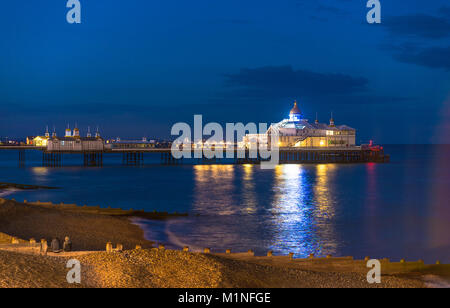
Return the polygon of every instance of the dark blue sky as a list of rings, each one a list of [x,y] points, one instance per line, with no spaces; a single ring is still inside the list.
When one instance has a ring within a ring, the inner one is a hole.
[[[318,111],[320,121],[327,121],[332,110],[337,124],[346,124],[358,129],[358,142],[373,138],[380,143],[450,143],[450,4],[448,0],[436,1],[382,0],[382,25],[368,25],[365,19],[367,9],[365,0],[314,1],[300,0],[271,1],[259,0],[196,0],[190,1],[172,0],[156,1],[82,0],[82,25],[68,24],[66,20],[66,0],[2,1],[0,13],[0,136],[21,136],[41,134],[46,125],[55,125],[61,135],[68,122],[73,126],[76,121],[82,130],[99,125],[103,135],[129,137],[168,137],[172,124],[178,121],[192,122],[193,114],[204,114],[204,121],[229,122],[276,122],[287,116],[293,100],[297,99],[304,114],[313,121]]]

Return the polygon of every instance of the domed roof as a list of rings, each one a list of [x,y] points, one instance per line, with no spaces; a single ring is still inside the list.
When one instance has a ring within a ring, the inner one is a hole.
[[[297,101],[294,101],[294,107],[291,109],[290,114],[301,114],[301,112],[297,105]]]

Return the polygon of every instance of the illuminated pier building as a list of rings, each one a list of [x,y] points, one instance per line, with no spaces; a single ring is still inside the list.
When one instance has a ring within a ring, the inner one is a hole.
[[[345,125],[335,125],[332,115],[329,123],[320,123],[317,119],[312,123],[305,119],[301,111],[298,107],[296,100],[293,107],[290,112],[289,117],[276,124],[270,126],[266,134],[249,134],[245,136],[244,141],[247,145],[253,144],[257,142],[264,143],[270,142],[270,136],[278,135],[278,143],[279,147],[311,148],[312,147],[324,148],[337,147],[355,147],[356,133],[355,129]]]
[[[31,136],[27,137],[26,142],[27,145],[31,145],[39,147],[43,147],[47,146],[47,143],[50,137],[49,131],[47,126],[46,129],[45,135],[41,136]]]
[[[47,151],[61,152],[65,152],[69,151],[76,152],[103,151],[104,149],[104,141],[97,130],[95,137],[91,137],[90,130],[88,130],[87,137],[81,137],[79,129],[76,127],[73,131],[68,127],[65,132],[65,137],[57,137],[56,134],[51,138],[48,139],[46,147],[47,147]]]

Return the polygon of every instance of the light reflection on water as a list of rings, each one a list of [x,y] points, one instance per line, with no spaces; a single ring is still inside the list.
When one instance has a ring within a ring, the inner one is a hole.
[[[393,156],[391,164],[331,164],[281,165],[272,170],[262,170],[256,165],[226,165],[172,166],[148,165],[144,167],[121,167],[105,160],[105,168],[83,168],[79,167],[49,168],[39,166],[41,157],[37,155],[34,166],[31,155],[28,168],[17,168],[17,157],[12,155],[9,161],[0,151],[0,181],[58,187],[62,189],[51,190],[8,192],[10,198],[59,202],[164,211],[190,212],[190,217],[162,222],[142,222],[150,239],[175,247],[185,245],[199,249],[208,247],[217,252],[230,248],[235,251],[246,251],[251,248],[258,254],[265,254],[269,249],[281,255],[293,252],[298,256],[304,257],[311,253],[323,256],[329,254],[341,256],[350,255],[361,258],[365,256],[416,259],[422,258],[429,262],[450,262],[450,231],[449,184],[450,166],[446,159],[450,154],[450,146],[398,146],[385,149]]]
[[[270,210],[273,215],[272,222],[275,236],[274,241],[270,248],[275,251],[287,252],[292,247],[297,247],[295,253],[304,255],[311,250],[316,241],[314,241],[315,236],[313,228],[312,206],[308,201],[308,196],[309,184],[305,179],[305,175],[304,171],[300,165],[282,165],[276,167],[275,172],[274,198],[272,202]],[[297,229],[301,232],[292,232],[293,228]]]
[[[50,171],[48,167],[35,167],[31,168],[32,172],[37,176],[44,176],[48,175]]]
[[[244,250],[251,248],[261,251],[272,250],[282,254],[292,252],[299,256],[306,256],[312,252],[320,255],[335,254],[337,245],[333,236],[332,220],[334,213],[333,195],[328,184],[328,178],[333,176],[334,165],[317,165],[312,174],[301,165],[278,165],[273,171],[267,172],[264,176],[273,176],[273,183],[269,193],[271,197],[261,206],[257,199],[254,175],[263,176],[258,166],[252,165],[235,166],[231,165],[225,166],[216,165],[194,166],[195,174],[195,194],[193,208],[202,215],[192,223],[196,228],[189,231],[190,237],[186,237],[180,234],[176,241],[185,244],[190,244],[196,247],[201,243],[206,247],[224,249],[232,247]],[[173,222],[169,224],[171,230],[180,229],[184,222]],[[237,192],[236,177],[241,181],[241,193]],[[218,224],[214,223],[216,215],[224,216]],[[254,247],[257,242],[265,242],[264,247]],[[232,200],[235,195],[240,195],[240,200]],[[171,234],[173,240],[174,233],[166,228],[166,232]],[[313,183],[310,179],[316,179],[317,183]],[[257,239],[258,234],[262,237]],[[202,239],[198,238],[202,234]]]

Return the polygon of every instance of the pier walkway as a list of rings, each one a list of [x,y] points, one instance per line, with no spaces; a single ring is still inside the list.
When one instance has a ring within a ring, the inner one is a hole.
[[[226,149],[224,149],[224,158],[208,158],[204,155],[199,158],[194,158],[194,151],[192,151],[192,158],[185,158],[177,159],[172,155],[171,148],[121,148],[105,149],[101,151],[47,151],[45,147],[23,146],[0,146],[0,150],[13,150],[18,151],[19,165],[24,167],[26,159],[26,151],[37,150],[42,152],[42,158],[43,166],[59,167],[63,165],[63,156],[67,154],[75,154],[83,157],[83,165],[87,167],[92,165],[98,167],[103,165],[103,159],[104,155],[115,154],[122,154],[122,164],[127,165],[138,166],[144,164],[145,155],[152,154],[160,155],[161,164],[170,165],[178,165],[183,163],[202,164],[211,164],[215,163],[232,164],[259,164],[264,160],[258,154],[255,158],[251,155],[249,150],[235,148],[231,150],[234,152],[233,158],[226,158]],[[375,148],[354,146],[354,147],[301,148],[279,148],[279,164],[300,163],[364,163],[371,162],[382,163],[389,162],[390,157],[384,153],[382,148]]]

